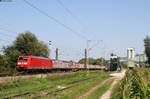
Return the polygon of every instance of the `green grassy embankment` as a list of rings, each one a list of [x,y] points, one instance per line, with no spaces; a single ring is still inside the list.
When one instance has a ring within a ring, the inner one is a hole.
[[[87,72],[83,71],[79,72],[78,72],[68,75],[62,75],[48,76],[44,78],[31,78],[16,80],[11,82],[5,83],[1,83],[0,86],[0,98],[8,96],[11,96],[9,97],[16,95],[23,94],[25,95],[21,95],[18,97],[26,98],[30,97],[37,98],[48,98],[46,99],[53,98],[59,98],[68,99],[76,97],[81,94],[88,90],[96,84],[105,79],[108,77],[109,77],[109,73],[108,73],[101,71],[92,71],[87,74]],[[57,91],[59,86],[67,87],[66,88],[66,90],[58,91]],[[24,94],[24,93],[28,93],[29,94]]]

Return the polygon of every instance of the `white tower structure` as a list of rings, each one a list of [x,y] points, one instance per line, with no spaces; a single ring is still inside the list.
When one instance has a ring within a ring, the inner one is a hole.
[[[128,59],[134,59],[135,55],[135,49],[133,48],[127,48],[127,55]]]

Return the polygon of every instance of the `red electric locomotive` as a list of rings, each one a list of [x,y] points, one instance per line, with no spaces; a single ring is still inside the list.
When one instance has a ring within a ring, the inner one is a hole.
[[[36,69],[51,69],[53,65],[52,60],[48,58],[43,57],[31,56],[19,56],[18,59],[17,65],[17,69],[21,71],[24,70],[30,70],[33,69],[31,70]]]

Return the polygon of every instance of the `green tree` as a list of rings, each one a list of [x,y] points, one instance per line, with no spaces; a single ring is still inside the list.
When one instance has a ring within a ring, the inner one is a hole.
[[[16,66],[17,61],[18,57],[18,56],[22,55],[21,52],[17,51],[19,50],[12,49],[10,50],[8,50],[6,55],[8,58],[8,66],[7,67],[15,68]]]
[[[94,65],[96,65],[96,60],[93,58],[88,58],[88,63]]]
[[[5,55],[1,55],[0,53],[0,73],[3,73],[8,71],[7,67],[8,69],[8,57]]]
[[[5,55],[1,55],[0,53],[0,67],[6,67],[8,64],[8,57]]]
[[[30,55],[41,56],[48,57],[49,53],[48,46],[42,42],[38,40],[36,36],[30,32],[24,32],[26,33],[19,34],[19,35],[14,42],[14,45],[13,45],[15,49],[16,49],[24,55]]]
[[[88,58],[88,63],[94,65],[102,65],[107,66],[108,64],[108,62],[103,58],[98,58],[96,59],[92,58]],[[79,60],[79,63],[85,63],[85,58],[83,58]]]
[[[148,36],[146,36],[146,38],[144,40],[145,52],[148,60],[148,64],[150,64],[150,37]]]
[[[13,44],[3,48],[4,49],[4,53],[7,57],[8,55],[8,63],[12,68],[16,67],[16,64],[18,56],[23,55],[28,55],[39,56],[48,57],[49,55],[49,50],[47,44],[44,43],[38,40],[36,36],[30,32],[24,32],[26,33],[22,33],[17,36],[15,42],[14,40]]]
[[[88,63],[91,64],[95,64],[96,62],[94,61],[96,60],[92,58],[88,58]],[[84,64],[85,62],[85,58],[83,58],[79,60],[79,64],[80,63]]]
[[[84,64],[85,62],[85,58],[83,58],[79,60],[78,63]]]

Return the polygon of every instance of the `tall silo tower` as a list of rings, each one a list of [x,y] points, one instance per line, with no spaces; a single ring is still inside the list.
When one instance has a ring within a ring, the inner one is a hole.
[[[127,48],[127,53],[128,63],[128,67],[131,68],[135,67],[134,59],[135,57],[135,49],[133,48]]]
[[[134,59],[135,55],[135,49],[133,48],[127,48],[127,58],[130,59]]]

